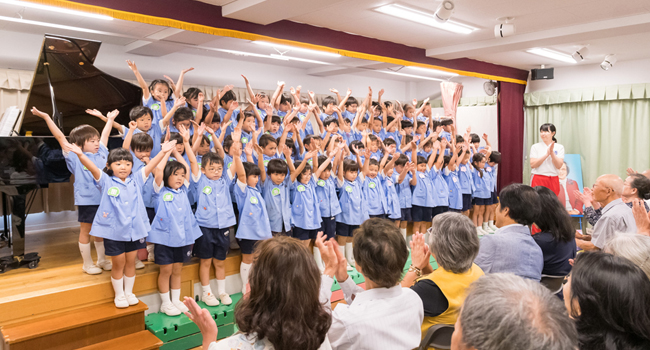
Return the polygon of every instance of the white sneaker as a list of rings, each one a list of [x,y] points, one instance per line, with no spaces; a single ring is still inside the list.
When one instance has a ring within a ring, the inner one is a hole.
[[[347,271],[353,271],[354,269],[348,262],[347,267]]]
[[[139,299],[132,293],[127,295],[126,294],[126,299],[129,305],[134,306],[132,305],[136,305],[139,303]]]
[[[485,235],[486,234],[485,231],[483,231],[480,227],[476,227],[477,233],[479,237],[481,237]]]
[[[122,295],[120,296],[115,298],[114,301],[116,307],[119,308],[127,308],[129,305],[129,303],[124,295]]]
[[[219,305],[219,301],[215,296],[214,294],[210,293],[207,294],[203,292],[201,300],[207,305],[210,306],[217,306]]]
[[[219,295],[219,299],[220,299],[222,304],[225,305],[230,305],[232,304],[232,300],[228,294],[224,293]]]
[[[152,244],[150,244],[146,246],[146,247],[148,254],[147,260],[150,262],[154,262],[154,245]]]
[[[85,264],[82,268],[84,272],[90,275],[95,275],[100,274],[104,271],[103,270],[95,265],[85,266]]]
[[[144,264],[140,259],[136,258],[135,263],[135,269],[141,269],[145,268],[145,265]]]
[[[179,300],[176,300],[172,301],[172,303],[176,308],[182,312],[189,312],[189,309]]]
[[[492,229],[492,231],[496,232],[498,228],[499,227],[497,227],[494,225],[489,225],[488,223],[488,227]]]
[[[181,311],[172,303],[163,303],[161,306],[160,311],[168,316],[177,316],[181,314]]]
[[[105,271],[111,271],[112,267],[112,263],[108,260],[104,260],[102,261],[98,261],[96,265]]]

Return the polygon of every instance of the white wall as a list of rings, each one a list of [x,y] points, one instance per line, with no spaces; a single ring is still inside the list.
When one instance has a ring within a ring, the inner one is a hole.
[[[526,91],[527,93],[539,91],[552,91],[586,87],[605,86],[623,84],[646,83],[650,82],[650,59],[618,62],[608,71],[602,70],[598,64],[578,65],[566,67],[554,68],[554,79],[550,80],[543,80],[529,81]]]

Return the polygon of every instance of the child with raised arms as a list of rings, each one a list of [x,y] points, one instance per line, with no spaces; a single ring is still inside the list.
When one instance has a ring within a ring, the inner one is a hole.
[[[189,188],[190,170],[182,156],[180,156],[174,147],[173,153],[176,160],[162,163],[158,165],[163,171],[157,172],[154,184],[154,192],[158,194],[156,206],[156,214],[147,238],[147,241],[155,244],[154,249],[155,261],[160,267],[158,286],[162,303],[160,311],[171,317],[187,311],[180,298],[182,264],[190,260],[192,244],[203,234],[192,212],[188,195]],[[198,166],[193,152],[189,144],[190,134],[181,124],[180,131],[187,156],[189,160],[192,173],[198,173]]]
[[[431,193],[434,198],[434,207],[432,213],[433,218],[438,215],[449,211],[449,189],[447,183],[442,175],[444,160],[444,151],[447,145],[447,139],[442,137],[442,141],[435,141],[429,163],[430,167],[430,174],[435,192]]]
[[[401,215],[399,221],[400,232],[406,241],[407,237],[407,229],[408,223],[413,221],[412,216],[412,192],[411,188],[417,185],[416,167],[415,163],[410,162],[408,156],[401,154],[396,158],[393,176],[394,182],[399,201]],[[400,176],[395,180],[396,173]],[[401,177],[403,173],[405,177]]]
[[[364,196],[367,204],[368,212],[370,218],[386,218],[387,211],[388,209],[385,195],[381,180],[378,176],[379,172],[379,162],[375,159],[370,157],[370,150],[366,148],[366,159],[363,165],[362,171],[363,175],[363,186]]]
[[[452,149],[453,155],[444,157],[443,170],[442,175],[446,182],[449,189],[449,211],[461,213],[463,208],[463,198],[459,175],[459,167],[462,160],[461,157],[467,149],[464,143],[459,151],[455,143],[454,143],[451,149]]]
[[[380,168],[379,177],[382,183],[383,194],[386,198],[387,210],[387,218],[395,222],[397,227],[400,227],[401,212],[400,201],[396,187],[401,182],[403,182],[409,170],[406,166],[402,169],[402,173],[398,174],[395,170],[394,165],[401,154],[396,154],[391,157],[390,155],[386,154],[380,164]]]
[[[31,112],[45,121],[49,129],[64,150],[63,152],[68,170],[74,175],[74,194],[75,204],[78,209],[78,221],[80,222],[79,247],[83,261],[82,270],[90,275],[102,273],[102,269],[109,272],[112,267],[111,262],[106,259],[103,238],[95,237],[94,243],[97,254],[97,264],[93,263],[90,244],[90,233],[93,221],[101,200],[101,193],[94,183],[93,176],[86,166],[82,164],[76,153],[67,151],[63,148],[68,142],[62,132],[52,120],[48,114],[40,111],[33,106]],[[85,124],[75,127],[70,133],[69,139],[71,144],[76,144],[83,152],[98,168],[103,169],[106,164],[108,153],[107,144],[113,121],[119,112],[115,110],[107,114],[108,121],[101,134],[92,126]]]
[[[460,164],[458,166],[458,179],[459,179],[462,197],[462,214],[469,217],[470,210],[472,206],[473,183],[471,166],[470,161],[471,156],[469,148],[469,144],[466,140],[462,149],[462,154],[458,156],[461,158]]]
[[[484,220],[488,222],[487,226],[486,228],[490,231],[495,232],[498,228],[494,225],[495,217],[495,211],[497,206],[499,202],[497,192],[497,181],[498,167],[501,160],[501,153],[497,151],[492,151],[487,159],[485,167],[485,174],[487,174],[490,181],[489,187],[491,191],[491,197],[490,204],[486,208],[486,212]]]
[[[173,148],[176,142],[163,143],[161,152],[146,165],[133,173],[133,157],[127,149],[119,148],[110,151],[106,165],[103,171],[75,144],[66,144],[64,149],[77,155],[80,161],[90,172],[101,193],[101,201],[93,222],[91,232],[94,237],[103,237],[107,255],[111,257],[113,268],[111,274],[111,280],[115,295],[114,301],[116,308],[125,308],[131,305],[135,305],[140,302],[133,293],[135,278],[135,262],[138,249],[145,248],[145,238],[150,227],[142,195],[144,186],[152,171]],[[109,124],[113,122],[110,116]]]
[[[290,170],[290,178],[292,185],[290,193],[291,197],[291,214],[292,236],[300,240],[307,248],[315,239],[317,234],[320,230],[322,221],[316,190],[316,181],[312,176],[312,167],[307,160],[312,159],[312,164],[318,164],[316,151],[307,152],[306,159],[299,161],[296,168],[292,162],[287,162]]]
[[[260,178],[262,198],[264,198],[267,212],[270,219],[270,225],[273,235],[291,235],[291,212],[290,193],[291,179],[288,175],[289,171],[287,161],[280,159],[271,159],[265,168],[262,158],[258,158],[258,164],[261,173]],[[284,147],[285,157],[290,160],[290,149]],[[248,153],[248,149],[244,150]]]
[[[481,236],[489,233],[482,229],[482,225],[484,220],[485,207],[490,204],[491,192],[489,185],[489,180],[485,173],[486,156],[482,153],[476,152],[472,158],[472,169],[471,167],[474,191],[473,196],[473,212],[472,219],[477,229],[477,233]]]
[[[433,209],[435,205],[433,195],[434,191],[432,178],[430,175],[430,170],[427,164],[427,159],[414,155],[415,162],[417,171],[415,176],[417,176],[417,182],[412,191],[412,209],[413,229],[413,233],[425,233],[429,225],[432,221]]]

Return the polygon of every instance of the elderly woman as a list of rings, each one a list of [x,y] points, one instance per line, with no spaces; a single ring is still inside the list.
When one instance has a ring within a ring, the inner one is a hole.
[[[586,252],[578,255],[573,269],[564,287],[565,305],[570,315],[575,321],[578,332],[580,350],[603,350],[616,349],[635,350],[650,349],[650,280],[646,274],[636,265],[627,259],[602,252]]]
[[[415,234],[411,243],[411,255],[412,263],[401,284],[404,287],[410,287],[421,297],[424,307],[424,320],[421,328],[423,337],[430,326],[438,324],[455,324],[460,309],[464,300],[466,291],[470,284],[484,274],[480,267],[472,263],[479,252],[479,242],[475,227],[470,219],[458,213],[445,213],[435,217],[432,226],[429,230],[428,249],[424,243],[423,234]],[[434,271],[429,262],[430,255],[434,257],[439,267]]]
[[[650,279],[650,237],[637,234],[619,234],[606,244],[603,251],[610,254],[626,258],[641,268]]]

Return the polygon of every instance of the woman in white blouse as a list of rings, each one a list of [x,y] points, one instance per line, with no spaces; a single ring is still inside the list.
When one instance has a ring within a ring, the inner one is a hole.
[[[556,131],[555,126],[550,123],[546,123],[540,126],[540,137],[542,141],[533,145],[530,151],[530,165],[532,169],[531,187],[542,186],[549,188],[558,196],[560,192],[559,171],[564,162],[564,147],[558,143],[555,137]]]
[[[256,248],[257,258],[251,269],[249,277],[250,292],[236,305],[235,312],[236,323],[240,332],[217,342],[217,326],[207,309],[200,308],[192,298],[185,298],[184,302],[190,312],[185,314],[197,324],[203,336],[203,350],[279,350],[283,349],[332,350],[326,337],[331,321],[331,316],[323,307],[323,302],[319,299],[321,280],[321,275],[313,257],[305,246],[295,239],[282,236],[259,242]]]

